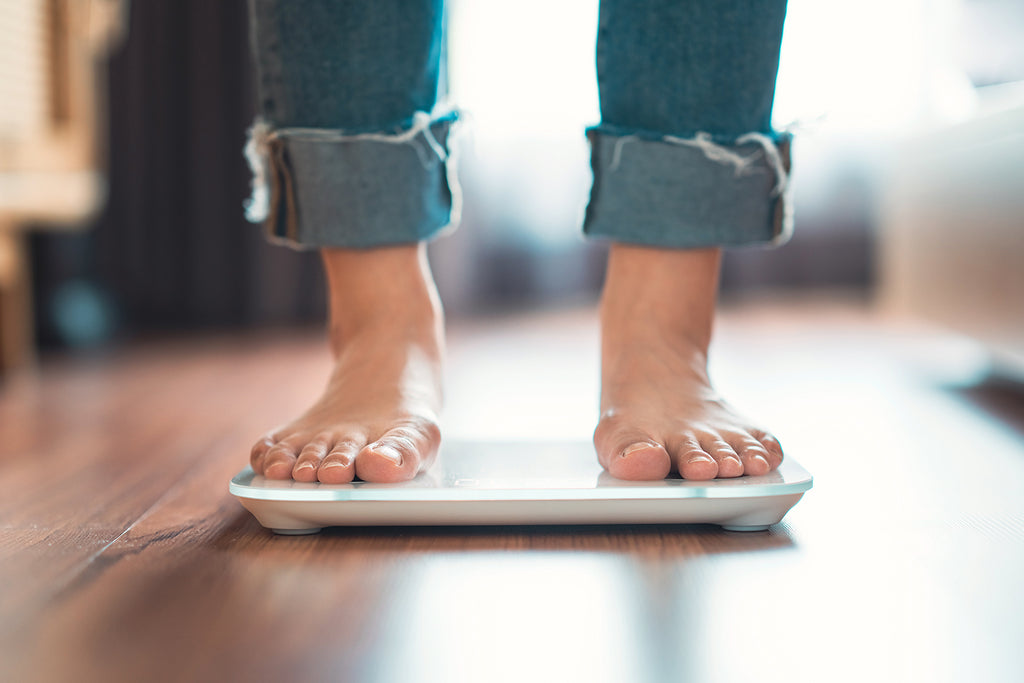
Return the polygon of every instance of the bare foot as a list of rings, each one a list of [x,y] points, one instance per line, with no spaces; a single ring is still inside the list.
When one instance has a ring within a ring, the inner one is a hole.
[[[345,483],[356,477],[366,481],[391,482],[410,479],[433,463],[440,444],[438,417],[441,405],[441,368],[443,349],[443,316],[422,244],[366,250],[326,249],[322,251],[330,290],[330,340],[336,362],[322,397],[299,418],[261,438],[251,450],[252,469],[272,479],[293,479],[304,482]]]
[[[611,248],[601,310],[602,348],[601,418],[593,436],[600,463],[615,477],[634,480],[662,479],[673,470],[685,478],[699,480],[764,474],[778,467],[784,457],[778,441],[766,431],[759,429],[725,402],[711,387],[706,367],[716,296],[720,250],[669,250],[615,244]]]

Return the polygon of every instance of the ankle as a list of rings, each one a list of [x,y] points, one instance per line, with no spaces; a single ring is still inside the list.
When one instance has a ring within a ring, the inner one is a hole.
[[[405,332],[412,336],[425,337],[424,341],[440,340],[443,330],[443,311],[428,264],[424,245],[417,244],[371,249],[323,249],[322,256],[328,281],[331,343],[337,347],[360,335],[380,331],[392,334]]]
[[[721,249],[666,249],[614,244],[610,249],[601,304],[602,334],[606,342],[656,334],[672,345],[685,341],[705,355],[710,341],[715,308]]]

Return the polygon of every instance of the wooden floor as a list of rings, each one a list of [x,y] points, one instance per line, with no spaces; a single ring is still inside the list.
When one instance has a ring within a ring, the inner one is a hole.
[[[0,681],[1017,681],[1024,677],[1024,398],[1000,383],[969,384],[977,358],[972,347],[918,325],[880,318],[855,305],[770,303],[726,310],[720,322],[712,375],[736,404],[775,429],[789,452],[816,476],[815,487],[781,524],[765,533],[738,534],[707,527],[333,529],[316,537],[277,537],[264,531],[227,492],[227,480],[242,467],[254,436],[294,413],[318,390],[328,362],[321,342],[307,333],[148,344],[95,359],[51,361],[38,378],[8,383],[0,397]],[[597,396],[595,323],[587,312],[571,312],[459,325],[452,331],[447,439],[588,438]]]

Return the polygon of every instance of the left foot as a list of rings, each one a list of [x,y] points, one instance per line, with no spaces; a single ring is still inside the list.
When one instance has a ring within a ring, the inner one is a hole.
[[[599,460],[609,474],[625,480],[660,480],[674,470],[687,479],[701,480],[765,474],[778,467],[784,455],[776,437],[757,427],[727,404],[710,384],[706,366],[716,296],[720,249],[672,250],[614,244],[611,249],[601,308],[602,355],[601,417],[593,437]]]

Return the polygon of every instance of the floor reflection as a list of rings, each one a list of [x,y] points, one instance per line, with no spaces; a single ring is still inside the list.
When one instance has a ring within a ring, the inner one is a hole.
[[[467,681],[492,680],[635,681],[656,680],[645,640],[636,636],[645,629],[645,601],[639,598],[626,561],[585,554],[547,553],[527,556],[498,554],[422,558],[415,572],[410,572],[387,620],[391,646],[403,656],[387,659],[372,681]]]

